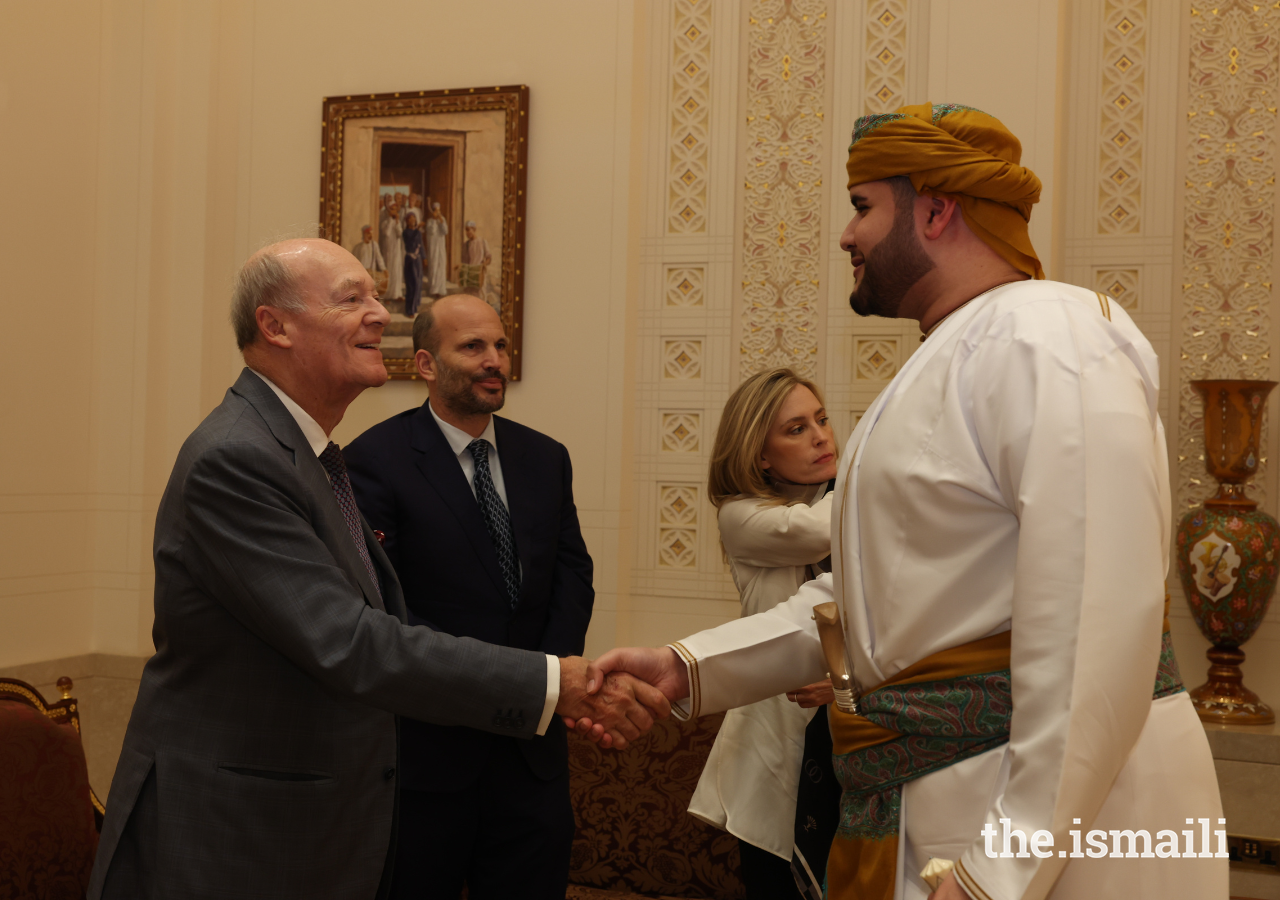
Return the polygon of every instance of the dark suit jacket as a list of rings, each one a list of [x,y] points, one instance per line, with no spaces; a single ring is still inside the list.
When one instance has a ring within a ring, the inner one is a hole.
[[[572,494],[572,474],[567,448],[545,435],[502,417],[494,417],[495,436],[522,573],[520,599],[513,612],[493,545],[478,504],[453,451],[425,403],[372,427],[344,449],[358,503],[372,527],[386,533],[386,551],[401,580],[410,614],[447,633],[560,656],[581,654],[594,600],[591,560],[582,538]],[[404,720],[401,734],[402,786],[422,790],[453,790],[471,783],[484,768],[494,736],[472,729]],[[554,716],[546,734],[520,745],[534,774],[546,780],[562,774],[568,765],[564,725]]]
[[[137,821],[154,823],[155,833],[136,835],[154,873],[156,897],[372,898],[379,886],[392,836],[397,764],[396,715],[525,737],[532,736],[545,699],[546,665],[543,654],[492,646],[405,624],[403,595],[390,564],[365,525],[365,539],[383,585],[379,601],[322,467],[290,414],[263,380],[246,369],[224,399],[183,444],[159,508],[154,538],[156,655],[146,665],[107,804],[107,813],[88,896],[96,898],[144,782],[154,769],[156,787]]]

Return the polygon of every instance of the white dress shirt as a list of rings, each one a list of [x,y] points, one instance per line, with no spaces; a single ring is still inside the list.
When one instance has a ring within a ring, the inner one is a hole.
[[[330,441],[323,429],[304,409],[268,378],[257,370],[250,369],[274,392],[295,420],[317,458],[325,450]],[[536,734],[541,735],[545,733],[559,699],[560,666],[558,658],[547,654],[547,694]],[[473,440],[459,429],[442,421],[431,411],[453,449],[459,453],[459,461],[470,485],[474,479],[474,461],[464,447]],[[498,463],[492,418],[482,436],[490,443],[489,459],[495,487],[503,503],[508,506],[500,467]],[[458,451],[455,434],[461,436],[465,442],[462,451]]]
[[[476,439],[464,431],[441,419],[432,406],[428,403],[431,414],[458,460],[474,496],[475,461],[468,447]],[[497,446],[493,419],[491,415],[488,424],[478,439],[484,439],[488,444],[488,458],[490,471],[496,492],[503,504],[509,511],[510,507],[505,490],[505,484]]]
[[[323,429],[307,412],[272,381],[266,376],[256,370],[250,369],[256,375],[274,392],[296,421],[313,452],[318,458],[328,446],[329,438]]]
[[[466,432],[445,421],[437,413],[429,402],[428,409],[454,454],[474,495],[475,462],[468,446],[476,439]],[[479,437],[488,443],[488,459],[490,471],[495,490],[504,506],[510,511],[497,445],[493,419],[491,415],[485,429]],[[547,679],[548,691],[537,733],[544,734],[559,699],[560,668],[558,658],[553,655],[547,655]]]

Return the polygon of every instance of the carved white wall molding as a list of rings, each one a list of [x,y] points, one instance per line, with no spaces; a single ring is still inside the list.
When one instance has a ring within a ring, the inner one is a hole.
[[[777,366],[790,366],[806,377],[814,377],[817,370],[820,272],[824,261],[821,228],[824,105],[826,90],[826,0],[752,0],[747,29],[747,131],[742,290],[743,301],[739,377]]]
[[[891,380],[900,367],[900,340],[894,336],[885,338],[855,338],[855,377],[860,380],[865,380],[885,382]]]
[[[866,11],[864,81],[864,98],[863,107],[865,114],[891,112],[906,104],[906,68],[907,0],[866,0]]]
[[[1105,294],[1130,312],[1137,312],[1140,308],[1141,269],[1137,267],[1095,267],[1093,283],[1094,290]]]
[[[693,307],[705,305],[705,266],[667,266],[666,272],[665,304],[670,307]]]
[[[661,484],[659,488],[658,506],[659,512],[658,565],[670,568],[694,568],[697,564],[697,546],[699,487],[695,485],[677,485]]]
[[[1097,231],[1105,235],[1138,234],[1142,232],[1141,201],[1143,178],[1144,116],[1146,103],[1147,47],[1147,0],[1105,0],[1103,12],[1100,93],[1098,103],[1100,110]]]
[[[706,232],[709,141],[709,113],[711,0],[674,0],[672,7],[673,18],[671,79],[667,232],[673,234],[692,234]]]
[[[1273,373],[1271,311],[1272,280],[1275,262],[1274,208],[1275,204],[1277,105],[1280,99],[1280,5],[1225,0],[1216,7],[1193,6],[1187,88],[1189,93],[1181,271],[1181,327],[1178,381],[1177,499],[1182,509],[1200,503],[1212,488],[1204,471],[1201,401],[1190,386],[1192,380],[1214,378],[1267,378]]]
[[[670,412],[664,411],[660,413],[661,419],[660,431],[661,451],[671,453],[698,453],[701,447],[702,413],[680,411]]]
[[[676,338],[663,340],[663,377],[667,379],[684,380],[693,380],[702,378],[702,366],[703,344],[702,340],[689,338]]]

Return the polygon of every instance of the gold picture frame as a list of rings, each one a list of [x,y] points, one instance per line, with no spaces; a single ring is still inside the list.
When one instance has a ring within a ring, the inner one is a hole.
[[[522,366],[523,282],[527,170],[529,87],[522,85],[325,97],[323,111],[320,217],[324,235],[354,252],[369,269],[393,318],[383,336],[383,361],[392,379],[416,379],[411,340],[412,315],[429,298],[454,293],[476,293],[495,307],[503,323],[511,348],[512,381],[519,380]]]

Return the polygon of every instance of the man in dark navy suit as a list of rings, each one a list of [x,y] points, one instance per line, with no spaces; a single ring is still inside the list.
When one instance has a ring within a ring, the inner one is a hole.
[[[502,408],[510,370],[508,342],[498,315],[484,300],[466,294],[443,297],[419,313],[414,325],[415,364],[431,393],[428,402],[374,426],[343,451],[358,504],[372,527],[385,533],[385,549],[403,585],[410,619],[449,634],[561,656],[581,653],[593,606],[592,563],[582,538],[572,494],[572,473],[567,449],[549,437],[492,413]],[[566,733],[558,717],[544,735],[525,742],[475,729],[403,720],[401,734],[400,828],[392,896],[457,898],[465,880],[472,900],[514,896],[563,900],[575,821],[569,804]]]

